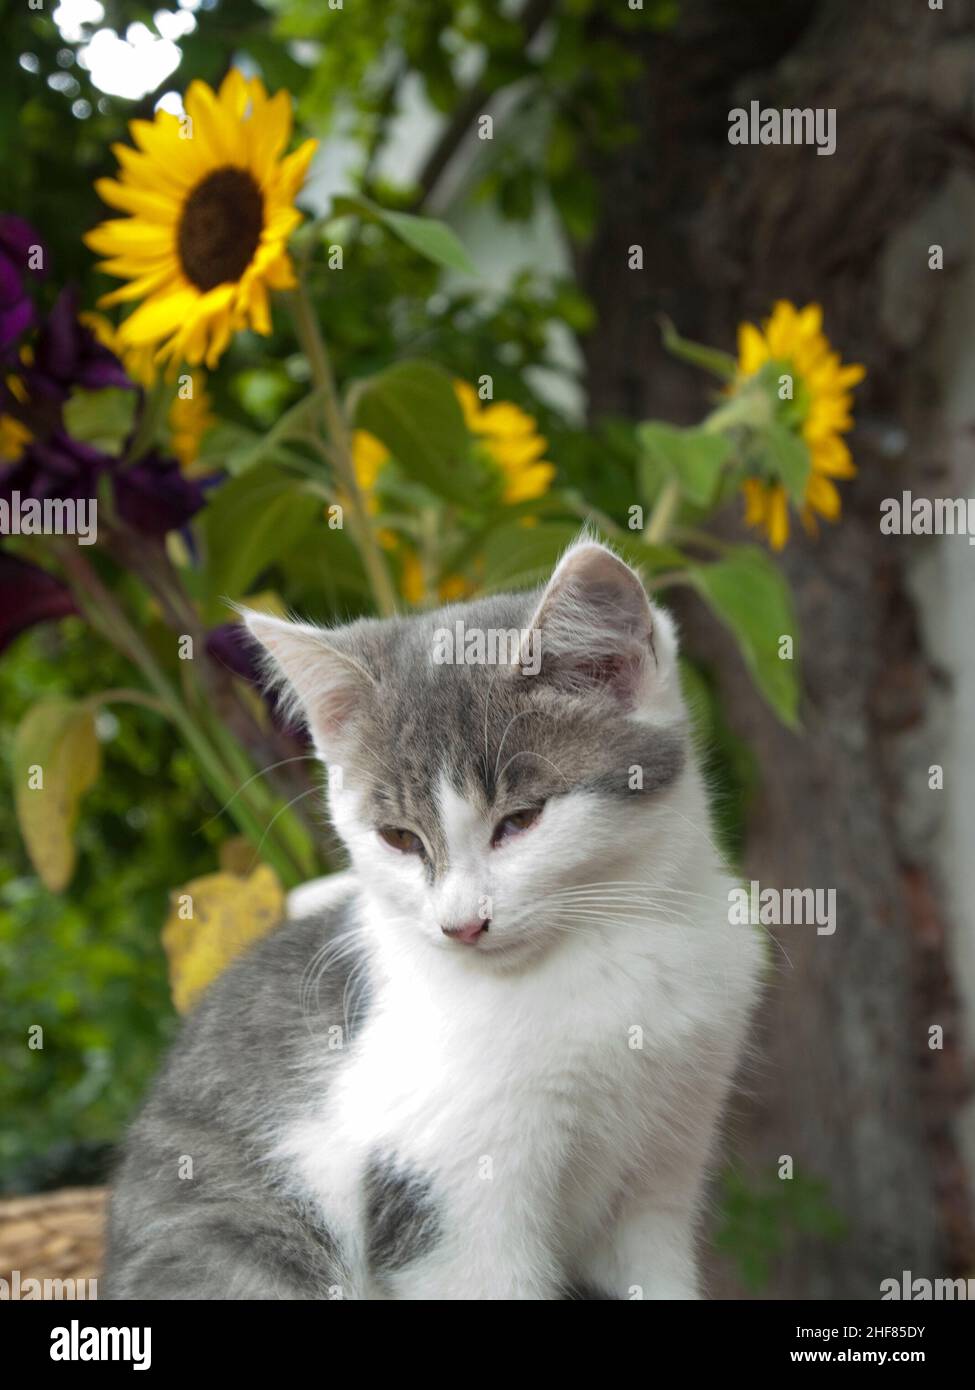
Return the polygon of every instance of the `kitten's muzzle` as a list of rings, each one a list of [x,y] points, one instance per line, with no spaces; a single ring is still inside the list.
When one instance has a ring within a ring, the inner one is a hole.
[[[490,919],[479,918],[463,923],[449,923],[441,924],[441,929],[444,935],[454,940],[468,944],[475,944],[482,934],[486,932],[490,925]]]

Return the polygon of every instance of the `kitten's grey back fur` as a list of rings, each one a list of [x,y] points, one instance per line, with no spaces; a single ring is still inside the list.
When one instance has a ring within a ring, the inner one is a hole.
[[[317,957],[349,926],[349,906],[343,903],[316,917],[286,924],[229,966],[185,1022],[147,1103],[129,1135],[123,1160],[113,1182],[103,1296],[167,1299],[326,1299],[346,1283],[338,1249],[311,1204],[290,1190],[286,1174],[265,1161],[262,1139],[306,1101],[305,1066],[310,1051],[327,1045],[329,1026],[345,1027],[346,989],[356,963],[344,950],[319,973]],[[361,980],[356,983],[357,1014],[348,1021],[352,1036],[367,1004]]]

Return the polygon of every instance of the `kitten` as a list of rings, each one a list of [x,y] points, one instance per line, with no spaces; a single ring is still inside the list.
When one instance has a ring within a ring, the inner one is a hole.
[[[584,537],[565,555],[543,593],[491,597],[412,617],[359,621],[331,631],[251,613],[246,621],[306,719],[329,776],[330,811],[353,867],[333,883],[326,912],[284,925],[227,970],[190,1016],[128,1144],[112,1196],[106,1289],[109,1297],[434,1299],[696,1298],[695,1225],[714,1134],[755,994],[763,947],[751,929],[728,924],[729,877],[711,841],[704,788],[692,757],[671,619],[650,605],[637,575],[607,548]],[[455,659],[503,649],[503,664]]]

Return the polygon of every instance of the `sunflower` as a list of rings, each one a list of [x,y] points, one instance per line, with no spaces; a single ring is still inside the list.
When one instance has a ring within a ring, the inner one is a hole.
[[[453,386],[469,432],[475,437],[493,470],[501,477],[503,503],[510,505],[539,498],[547,491],[555,475],[555,467],[542,459],[548,443],[538,432],[535,419],[511,402],[499,402],[484,406],[471,384],[455,379]],[[369,514],[374,515],[380,510],[376,491],[382,469],[392,457],[384,444],[368,431],[359,429],[353,432],[352,455],[357,481]],[[377,534],[383,547],[399,556],[401,594],[411,605],[423,603],[427,593],[427,578],[419,554],[408,542],[387,528]],[[437,583],[437,597],[447,604],[473,593],[475,585],[462,574],[448,574]],[[531,524],[531,518],[525,517],[522,524]]]
[[[379,439],[368,431],[361,429],[353,431],[352,444],[353,464],[358,485],[363,495],[367,509],[372,515],[378,511],[378,501],[375,495],[375,490],[381,468],[390,458],[389,451]]]
[[[490,458],[503,477],[503,501],[510,505],[539,498],[547,492],[556,473],[555,467],[543,459],[548,441],[538,433],[536,420],[512,402],[500,402],[484,405],[473,387],[467,382],[455,379],[454,390],[462,409],[468,430],[478,438]]]
[[[200,466],[197,462],[203,437],[216,422],[212,409],[212,400],[202,381],[195,379],[193,383],[193,396],[184,397],[177,393],[169,410],[168,417],[170,450],[177,459],[183,472],[191,476],[206,472],[206,465]]]
[[[185,119],[159,109],[153,121],[135,120],[129,125],[137,150],[118,143],[112,147],[121,167],[118,179],[99,179],[95,185],[103,201],[129,215],[102,223],[84,237],[89,247],[106,258],[99,268],[130,282],[102,298],[101,305],[142,301],[118,330],[123,349],[153,348],[155,360],[215,366],[234,332],[247,326],[264,335],[270,332],[268,290],[290,288],[296,283],[286,244],[303,215],[293,206],[317,143],[310,139],[291,155],[282,157],[292,131],[290,96],[282,91],[269,98],[262,83],[232,69],[216,93],[202,81],[192,81],[185,97]]]
[[[788,301],[778,301],[761,329],[750,323],[740,324],[738,336],[738,375],[735,390],[739,391],[770,363],[793,377],[793,413],[810,456],[810,470],[800,515],[807,530],[815,533],[817,516],[833,522],[841,513],[841,498],[833,480],[852,478],[857,473],[849,450],[841,435],[853,427],[851,388],[863,379],[866,369],[858,364],[844,364],[822,332],[822,309],[813,303],[800,310]],[[743,483],[746,523],[764,529],[774,550],[782,550],[788,539],[790,527],[788,495],[783,484],[749,477]]]

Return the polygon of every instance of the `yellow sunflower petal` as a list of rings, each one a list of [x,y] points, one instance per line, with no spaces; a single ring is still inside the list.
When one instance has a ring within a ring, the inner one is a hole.
[[[817,337],[821,334],[823,318],[821,306],[815,303],[811,303],[803,308],[798,314],[797,325],[800,335],[810,338]]]
[[[770,545],[777,551],[783,549],[789,538],[789,523],[788,500],[785,489],[779,485],[774,485],[768,492],[768,532]]]
[[[129,131],[147,160],[131,161],[130,170],[146,171],[149,166],[158,170],[161,177],[184,186],[192,182],[195,174],[193,155],[193,141],[180,138],[180,122],[176,116],[161,110],[153,121],[137,119],[130,122]]]
[[[475,389],[469,383],[456,378],[453,382],[454,391],[462,410],[467,428],[472,431],[475,429],[481,407],[481,403]]]
[[[536,428],[535,420],[514,403],[502,401],[490,404],[482,409],[478,418],[477,425],[478,431],[494,435],[507,436],[532,433]]]
[[[830,480],[822,475],[811,474],[808,481],[805,500],[808,507],[828,520],[835,521],[841,513],[841,499],[838,490]]]
[[[141,298],[154,292],[172,277],[172,267],[167,264],[161,268],[137,277],[128,284],[106,294],[99,299],[99,304],[103,307],[107,307]]]
[[[283,254],[269,264],[265,273],[265,277],[269,286],[274,289],[282,290],[294,288],[297,282],[290,256]]]
[[[547,463],[539,463],[509,477],[503,490],[503,500],[509,505],[536,499],[547,492],[556,474],[555,466]]]
[[[866,368],[861,364],[847,364],[838,372],[838,383],[841,389],[848,389],[856,385],[866,377]]]
[[[200,298],[198,291],[188,286],[181,286],[145,302],[128,317],[121,326],[120,332],[123,343],[136,347],[167,336],[180,326],[194,310]]]
[[[780,300],[774,305],[772,314],[767,324],[765,333],[770,356],[775,359],[789,357],[795,345],[797,333],[797,314],[794,306],[788,301]]]
[[[231,68],[225,76],[218,91],[218,101],[232,121],[238,123],[242,120],[251,98],[250,85],[238,68]]]
[[[171,252],[173,245],[173,232],[171,228],[141,221],[135,218],[108,220],[83,235],[83,241],[99,255],[112,256],[120,254],[137,255],[163,255]]]
[[[94,188],[104,202],[121,211],[143,215],[150,221],[170,226],[174,223],[179,211],[179,205],[176,200],[164,194],[148,192],[137,188],[128,187],[108,178],[96,180]]]
[[[271,322],[269,302],[266,286],[263,281],[257,280],[252,285],[250,295],[250,323],[254,331],[263,336],[268,336],[271,332]]]
[[[263,177],[272,168],[290,139],[292,124],[292,108],[289,94],[282,90],[269,99],[258,97],[254,117],[247,125],[251,141],[251,148]],[[285,178],[287,161],[283,161],[279,174],[279,178]],[[318,142],[312,142],[313,148]]]
[[[305,179],[309,165],[320,143],[315,139],[308,139],[295,151],[281,162],[279,177],[283,189],[289,197],[293,197],[300,189]]]
[[[214,168],[243,163],[239,157],[242,143],[239,134],[239,124],[206,83],[198,79],[190,83],[184,98],[184,106],[193,123],[193,141],[202,152],[207,164]]]
[[[738,369],[742,376],[749,376],[759,370],[768,358],[768,348],[765,338],[754,324],[746,322],[739,325],[738,334]]]
[[[414,606],[421,603],[425,595],[425,583],[422,566],[418,556],[412,551],[408,551],[403,557],[400,581],[401,592],[406,601]]]
[[[760,480],[753,478],[746,478],[741,485],[745,501],[745,523],[752,526],[761,526],[765,522],[767,511],[766,487]]]
[[[487,449],[494,460],[506,471],[516,471],[540,460],[547,447],[547,440],[539,435],[530,435],[526,437],[500,438],[491,437],[487,443]]]
[[[353,435],[353,462],[359,487],[368,492],[375,486],[380,469],[390,458],[389,450],[377,437],[367,430],[357,429]]]
[[[847,479],[854,477],[857,471],[849,449],[840,437],[835,435],[810,445],[810,451],[813,471],[828,477]]]

